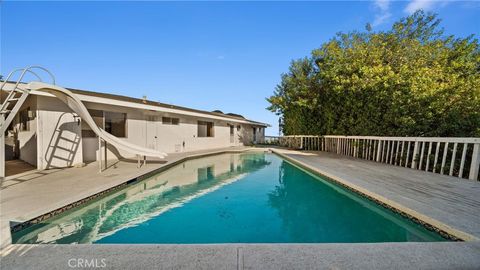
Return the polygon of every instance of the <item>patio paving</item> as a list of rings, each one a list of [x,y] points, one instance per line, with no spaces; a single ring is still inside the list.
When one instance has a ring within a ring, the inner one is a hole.
[[[7,160],[5,163],[5,173],[7,177],[10,176],[19,174],[35,170],[36,168],[28,163],[18,159],[14,160]]]
[[[77,266],[80,260],[96,264],[103,269],[230,269],[234,270],[251,269],[273,270],[290,269],[428,269],[479,269],[480,263],[480,242],[438,242],[436,243],[371,243],[349,244],[243,244],[169,245],[127,245],[123,244],[111,245],[106,244],[90,245],[83,244],[77,245],[12,245],[1,253],[2,263],[2,269],[59,269],[82,268]]]

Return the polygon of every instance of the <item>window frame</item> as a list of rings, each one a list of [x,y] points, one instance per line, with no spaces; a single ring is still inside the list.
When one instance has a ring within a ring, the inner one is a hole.
[[[18,115],[18,131],[21,132],[27,132],[31,130],[30,123],[31,120],[34,120],[29,117],[29,115],[30,107],[27,107],[19,112]]]
[[[197,137],[200,138],[214,138],[215,136],[215,123],[212,121],[208,121],[198,120],[197,123]],[[204,127],[202,126],[205,126],[205,135],[203,135],[203,131],[201,134],[200,129]]]
[[[103,111],[103,120],[104,130],[110,134],[118,138],[128,138],[128,124],[127,126],[128,120],[127,122],[128,116],[127,118],[127,113],[110,111]],[[110,133],[107,129],[107,119],[106,115],[109,114],[114,114],[123,115],[124,117],[123,122],[124,120],[124,127],[123,129],[124,135],[116,135],[111,132]]]
[[[170,117],[162,116],[162,124],[167,125],[179,125],[180,123],[180,119],[175,117]],[[169,121],[166,121],[167,120]]]
[[[93,109],[87,109],[89,113],[92,117],[98,127],[115,136],[119,138],[128,138],[128,114],[123,112],[109,111]],[[124,136],[120,136],[113,134],[110,132],[106,130],[106,125],[107,121],[106,116],[108,113],[115,114],[120,114],[124,115]],[[81,133],[82,138],[93,138],[97,137],[97,136],[93,131],[89,125],[82,122]]]

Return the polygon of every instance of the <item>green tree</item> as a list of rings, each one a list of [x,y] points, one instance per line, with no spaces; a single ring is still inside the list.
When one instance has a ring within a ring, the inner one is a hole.
[[[367,32],[339,33],[331,40],[312,52],[309,57],[292,61],[288,72],[283,75],[272,96],[267,99],[271,104],[268,109],[282,117],[284,134],[334,134],[357,135],[422,136],[480,136],[480,54],[478,41],[473,35],[465,38],[444,35],[437,15],[418,12],[395,23],[390,30],[382,32],[374,32],[367,26]]]

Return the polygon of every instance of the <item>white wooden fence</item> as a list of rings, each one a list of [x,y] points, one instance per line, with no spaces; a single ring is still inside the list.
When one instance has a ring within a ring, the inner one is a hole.
[[[316,151],[325,151],[383,163],[448,175],[460,178],[467,178],[471,180],[480,180],[479,176],[480,164],[480,138],[434,137],[388,137],[366,136],[336,136],[332,135],[320,136],[296,135],[294,136],[272,137],[266,137],[264,141],[283,146],[298,149]]]
[[[280,143],[280,138],[283,138],[280,136],[264,136],[264,140],[263,144],[272,145],[279,145]]]

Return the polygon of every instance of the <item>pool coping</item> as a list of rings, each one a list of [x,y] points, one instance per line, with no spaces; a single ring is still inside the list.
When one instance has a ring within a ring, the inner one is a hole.
[[[389,242],[385,243],[337,243],[315,244],[159,244],[99,244],[95,245],[87,244],[66,245],[56,244],[38,244],[34,245],[20,244],[12,245],[0,255],[2,262],[2,269],[62,269],[75,268],[70,265],[68,261],[80,259],[99,262],[103,269],[230,269],[234,270],[253,269],[271,270],[286,269],[466,269],[477,269],[480,264],[480,242]],[[105,264],[101,264],[104,259]]]
[[[142,175],[129,179],[121,183],[71,203],[56,209],[50,211],[25,221],[16,223],[10,221],[10,233],[14,233],[35,225],[45,220],[61,214],[69,210],[80,206],[92,201],[106,196],[114,192],[125,188],[133,184],[144,180],[154,175],[165,171],[177,165],[189,160],[201,158],[215,155],[231,153],[240,153],[252,151],[253,152],[265,152],[269,149],[253,147],[243,149],[234,149],[230,150],[228,149],[189,155],[181,158],[165,165],[159,168],[154,169]]]
[[[270,148],[271,152],[279,156],[297,166],[325,178],[330,181],[339,185],[383,207],[395,212],[412,221],[424,227],[429,230],[434,231],[447,239],[453,241],[479,241],[480,239],[472,235],[451,227],[446,224],[398,203],[352,183],[342,178],[324,171],[300,161],[283,153],[274,148]]]

